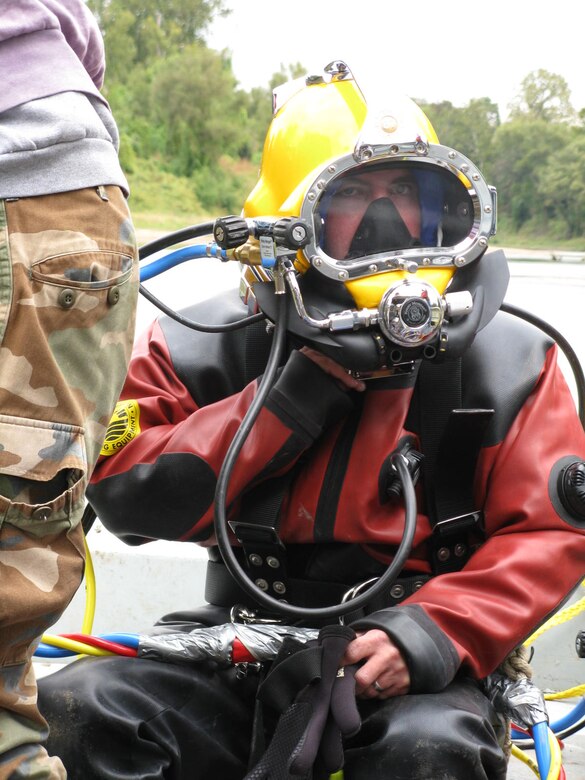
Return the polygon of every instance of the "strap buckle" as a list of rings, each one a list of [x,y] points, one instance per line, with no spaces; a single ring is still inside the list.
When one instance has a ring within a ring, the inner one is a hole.
[[[461,570],[467,562],[483,538],[484,534],[484,516],[483,511],[479,510],[443,520],[436,523],[433,529],[432,544],[432,558],[434,574],[443,574]]]
[[[248,574],[257,587],[275,598],[281,598],[287,593],[287,581],[286,550],[274,527],[239,521],[230,521],[229,525],[243,549]]]

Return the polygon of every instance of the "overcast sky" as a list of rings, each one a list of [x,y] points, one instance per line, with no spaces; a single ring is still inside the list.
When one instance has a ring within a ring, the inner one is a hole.
[[[344,59],[358,77],[372,78],[371,74],[386,72],[394,90],[428,101],[448,100],[461,107],[472,98],[489,97],[497,103],[504,119],[508,103],[517,95],[524,77],[534,70],[541,69],[563,76],[569,85],[572,104],[578,110],[585,107],[585,37],[580,0],[556,0],[547,3],[536,0],[446,0],[442,2],[407,0],[297,0],[285,3],[281,0],[226,0],[225,4],[233,10],[230,17],[214,21],[207,43],[213,48],[232,52],[233,70],[243,89],[265,85],[282,64],[299,62],[311,72],[319,72],[332,59]]]

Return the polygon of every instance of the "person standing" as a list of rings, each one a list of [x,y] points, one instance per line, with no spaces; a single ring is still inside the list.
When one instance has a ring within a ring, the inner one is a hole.
[[[138,279],[136,241],[127,203],[128,185],[118,159],[119,133],[107,102],[100,92],[105,70],[104,45],[97,22],[82,0],[5,0],[0,7],[0,69],[4,80],[0,98],[0,437],[0,778],[65,778],[66,772],[59,758],[49,758],[42,744],[48,728],[36,704],[36,685],[31,659],[41,634],[58,619],[80,584],[84,562],[83,532],[80,524],[87,485],[127,369],[133,339]]]

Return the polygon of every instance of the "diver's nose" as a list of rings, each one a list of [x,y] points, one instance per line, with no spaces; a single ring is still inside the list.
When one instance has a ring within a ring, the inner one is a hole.
[[[413,238],[400,214],[391,199],[384,197],[372,201],[365,212],[353,238],[346,259],[363,255],[390,250],[404,249],[412,245]]]

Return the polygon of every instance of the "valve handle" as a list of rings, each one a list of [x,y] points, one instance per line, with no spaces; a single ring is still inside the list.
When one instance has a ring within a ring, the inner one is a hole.
[[[240,246],[248,240],[250,233],[248,225],[245,219],[238,216],[229,216],[220,218],[214,221],[213,233],[214,239],[218,246],[224,249],[232,249]]]
[[[277,245],[291,249],[299,249],[307,245],[310,239],[310,232],[306,223],[301,219],[290,217],[284,217],[275,222],[273,226],[273,237]]]

